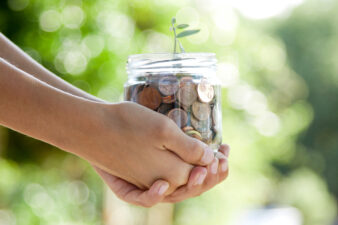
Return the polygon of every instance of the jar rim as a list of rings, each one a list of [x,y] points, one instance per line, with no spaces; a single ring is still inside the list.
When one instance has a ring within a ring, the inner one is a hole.
[[[137,76],[141,75],[146,72],[163,73],[193,73],[201,72],[204,70],[214,70],[216,67],[217,61],[215,53],[180,53],[176,54],[170,53],[148,53],[142,54],[130,55],[128,59],[127,66],[127,72],[129,76]]]
[[[171,59],[179,58],[183,59],[195,57],[193,58],[209,58],[211,59],[216,57],[216,55],[215,53],[205,52],[190,52],[188,53],[150,53],[136,54],[130,55],[128,58],[128,62],[129,60],[146,59],[151,59],[156,58],[156,59],[160,58],[162,59],[167,58],[168,60]]]

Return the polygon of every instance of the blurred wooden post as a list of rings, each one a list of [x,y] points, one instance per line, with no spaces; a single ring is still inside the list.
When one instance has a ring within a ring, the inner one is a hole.
[[[105,188],[104,207],[104,211],[103,215],[104,225],[173,225],[173,213],[174,205],[165,203],[159,204],[149,209],[144,208],[140,207],[136,207],[126,203],[117,198],[108,188]]]

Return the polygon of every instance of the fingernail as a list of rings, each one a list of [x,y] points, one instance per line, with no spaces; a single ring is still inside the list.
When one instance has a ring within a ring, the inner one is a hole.
[[[216,174],[217,173],[218,165],[218,160],[216,160],[212,163],[211,168],[211,172],[212,174]]]
[[[163,195],[168,189],[169,188],[169,184],[167,183],[165,183],[161,185],[158,191],[158,193],[159,195]]]
[[[226,161],[222,162],[221,167],[221,171],[224,172],[228,169],[228,163],[229,162]]]
[[[208,147],[204,150],[204,154],[201,160],[203,164],[204,163],[207,164],[211,163],[214,158],[214,151],[209,147]]]
[[[225,152],[226,157],[229,157],[230,151],[230,147],[231,146],[227,145],[227,150]]]
[[[223,154],[220,152],[216,152],[215,157],[219,159],[227,159],[227,157]]]
[[[204,174],[199,174],[199,175],[196,181],[195,180],[195,185],[200,185],[204,182],[206,175],[206,173],[202,173]]]

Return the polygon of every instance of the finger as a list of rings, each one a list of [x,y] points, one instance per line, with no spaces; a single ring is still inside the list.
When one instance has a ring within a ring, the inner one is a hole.
[[[128,202],[145,207],[151,207],[158,203],[162,201],[165,196],[165,192],[167,191],[169,187],[169,183],[167,181],[163,180],[158,180],[153,183],[149,190],[145,191],[139,190],[141,189],[135,189],[129,192],[125,195],[125,200]]]
[[[194,167],[192,170],[187,184],[179,188],[171,194],[168,196],[164,197],[164,202],[170,202],[172,203],[181,201],[194,196],[198,193],[201,186],[206,178],[207,174],[207,170],[205,167],[201,167],[197,166],[199,167]]]
[[[136,189],[138,189],[136,186],[122,179],[112,175],[96,167],[94,167],[94,168],[101,177],[103,180],[115,194],[118,197],[123,200],[124,200],[124,197],[127,193]]]
[[[219,165],[220,163],[218,175],[219,176],[218,181],[219,183],[225,180],[228,176],[229,171],[228,164],[228,160],[223,158],[221,159],[219,159]]]
[[[230,151],[230,146],[226,144],[222,144],[219,149],[219,152],[223,153],[228,159]]]
[[[193,172],[198,168],[206,168],[202,167],[195,167],[191,173],[191,175],[187,185],[182,187],[178,189],[172,194],[166,197],[163,201],[168,202],[174,203],[179,202],[188,198],[197,196],[205,192],[213,187],[225,179],[228,175],[228,162],[227,157],[223,154],[224,150],[226,150],[227,146],[222,145],[219,151],[221,151],[217,155],[218,160],[214,159],[212,164],[208,166],[207,174],[202,185],[193,185]],[[215,172],[215,167],[216,169],[216,175]]]
[[[166,140],[165,147],[171,151],[177,154],[183,161],[196,165],[207,165],[211,163],[214,158],[214,154],[213,150],[204,143],[196,139],[184,134],[183,132],[177,128],[172,128],[168,138]]]
[[[122,179],[115,176],[111,175],[104,171],[94,166],[95,169],[105,182],[115,194],[120,199],[129,203],[146,207],[150,207],[162,201],[164,197],[164,194],[167,190],[169,186],[169,183],[163,180],[158,180],[153,183],[149,190],[145,191],[138,188],[134,185]]]
[[[215,158],[213,162],[207,167],[208,171],[208,175],[204,182],[202,192],[204,192],[208,190],[214,186],[218,183],[218,175],[219,159],[217,158]]]
[[[219,183],[219,159],[217,158],[215,158],[211,164],[207,167],[207,171],[208,171],[207,175],[204,181],[204,182],[194,194],[194,195],[190,197],[194,197],[198,196],[207,191]],[[224,155],[223,158],[225,158]]]

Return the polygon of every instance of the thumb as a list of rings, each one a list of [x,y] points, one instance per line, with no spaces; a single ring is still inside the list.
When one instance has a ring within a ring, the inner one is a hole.
[[[175,153],[184,161],[191,164],[204,166],[209,164],[213,161],[214,157],[214,153],[212,149],[208,145],[197,139],[191,137],[182,132],[177,126],[176,129],[174,128],[169,133],[169,137],[166,138],[164,147],[171,151]]]

